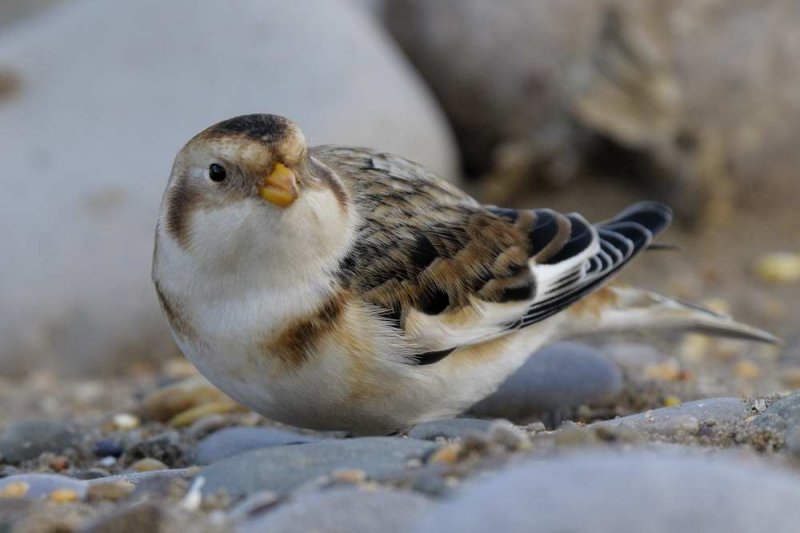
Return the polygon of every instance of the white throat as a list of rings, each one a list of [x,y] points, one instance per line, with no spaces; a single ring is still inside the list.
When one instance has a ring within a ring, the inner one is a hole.
[[[310,291],[316,293],[329,291],[332,276],[354,237],[357,222],[353,210],[342,210],[330,190],[306,190],[295,203],[284,211],[264,208],[260,199],[253,199],[218,208],[199,211],[192,216],[190,245],[185,250],[165,231],[163,222],[159,224],[157,247],[153,275],[163,290],[178,297],[192,300],[198,303],[253,297],[267,292],[280,299],[295,298]]]

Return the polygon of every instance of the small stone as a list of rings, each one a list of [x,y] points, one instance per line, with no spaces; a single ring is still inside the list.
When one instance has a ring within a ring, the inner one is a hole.
[[[67,503],[71,503],[81,500],[81,495],[77,492],[70,489],[57,489],[50,493],[49,498],[50,501],[61,504]]]
[[[457,463],[464,451],[464,446],[456,441],[445,445],[440,448],[432,454],[429,460],[430,463],[437,463],[452,464]]]
[[[228,418],[219,414],[212,414],[203,417],[197,420],[188,428],[187,433],[191,438],[199,440],[229,425],[230,423]]]
[[[678,350],[680,354],[681,359],[688,362],[698,362],[704,359],[711,351],[713,342],[708,336],[692,333],[684,335],[683,340]]]
[[[762,373],[761,367],[755,363],[751,361],[744,360],[738,362],[735,366],[735,371],[737,375],[741,378],[748,380],[756,379],[760,377]]]
[[[113,415],[112,422],[116,430],[127,431],[134,429],[140,425],[140,421],[138,417],[127,413]]]
[[[0,498],[21,498],[26,496],[30,488],[27,482],[19,481],[15,481],[17,482],[12,482],[5,485],[0,490]]]
[[[125,452],[119,441],[112,439],[102,439],[95,442],[92,451],[95,456],[101,458],[109,457],[116,458],[120,457]]]
[[[168,424],[174,427],[182,427],[189,426],[198,420],[212,414],[225,414],[235,412],[245,412],[247,409],[230,399],[226,398],[218,401],[205,403],[180,413],[169,420]]]
[[[649,379],[665,381],[686,381],[688,375],[684,368],[683,370],[677,361],[673,359],[670,359],[661,363],[649,366],[646,370],[645,377]]]
[[[70,448],[76,447],[79,442],[79,434],[75,427],[69,423],[59,420],[35,419],[17,421],[9,425],[0,437],[0,455],[5,462],[15,464],[39,457],[44,451],[59,454]]]
[[[677,407],[681,405],[682,403],[681,399],[678,397],[673,395],[669,395],[664,399],[663,403],[664,407]]]
[[[408,436],[412,438],[426,440],[434,440],[438,438],[453,439],[463,438],[470,434],[479,433],[486,433],[490,427],[492,422],[488,420],[468,418],[456,418],[454,419],[437,420],[419,424],[415,426],[408,432]]]
[[[186,411],[205,403],[214,402],[226,398],[222,392],[203,378],[198,376],[168,386],[158,390],[147,396],[139,407],[139,413],[145,418],[158,421],[165,422]]]
[[[70,462],[68,458],[64,456],[58,455],[60,456],[55,456],[49,461],[48,466],[57,472],[60,472],[67,469],[69,466]]]
[[[184,449],[180,441],[180,435],[174,430],[169,430],[132,445],[125,455],[125,458],[132,461],[144,458],[152,458],[166,464],[174,466],[184,461]]]
[[[137,472],[149,472],[162,470],[166,470],[169,468],[164,463],[156,459],[152,458],[144,458],[137,461],[131,465],[131,469]]]
[[[269,427],[233,427],[221,430],[211,434],[198,443],[191,457],[195,464],[206,465],[253,449],[292,444],[301,444],[313,442],[320,440],[315,437]]]
[[[168,360],[163,366],[162,371],[168,378],[179,380],[193,378],[198,376],[198,372],[195,368],[189,361],[182,357],[176,357]]]
[[[331,475],[332,480],[343,483],[355,484],[363,482],[367,479],[366,471],[355,469],[344,469],[340,470],[335,470]]]
[[[762,399],[756,399],[753,404],[753,409],[759,413],[763,413],[767,409],[767,405],[766,400]]]
[[[501,418],[524,423],[545,413],[556,412],[562,409],[607,402],[622,390],[622,375],[620,369],[602,353],[587,345],[571,342],[560,342],[536,352],[490,396],[473,406],[469,412],[482,417]]]
[[[787,284],[800,282],[800,254],[796,253],[782,252],[767,254],[758,259],[755,265],[754,270],[757,276],[765,282],[777,284]]]
[[[510,449],[522,449],[530,447],[530,439],[527,433],[518,427],[505,420],[495,420],[490,426],[488,432],[488,437],[490,441],[500,444]]]
[[[131,495],[135,489],[135,485],[129,481],[125,480],[118,480],[114,481],[94,483],[89,485],[87,492],[87,499],[92,502],[101,501],[119,501],[124,499]]]

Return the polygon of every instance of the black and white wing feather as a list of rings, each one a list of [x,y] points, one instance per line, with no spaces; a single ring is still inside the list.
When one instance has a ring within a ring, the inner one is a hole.
[[[382,318],[401,331],[407,341],[419,349],[408,361],[417,365],[435,362],[458,348],[491,340],[549,318],[599,287],[639,252],[647,247],[655,235],[667,227],[672,217],[669,208],[652,202],[634,205],[611,220],[594,226],[577,214],[561,214],[549,209],[517,210],[482,205],[413,162],[391,155],[363,149],[319,147],[312,150],[312,156],[335,171],[345,184],[362,220],[354,243],[340,264],[339,275],[341,286],[375,308]]]

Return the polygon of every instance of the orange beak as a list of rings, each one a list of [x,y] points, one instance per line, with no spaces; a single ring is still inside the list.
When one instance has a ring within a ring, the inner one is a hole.
[[[264,180],[259,190],[259,195],[265,200],[279,207],[285,208],[290,206],[299,197],[299,190],[295,173],[282,163],[276,163],[272,171]]]

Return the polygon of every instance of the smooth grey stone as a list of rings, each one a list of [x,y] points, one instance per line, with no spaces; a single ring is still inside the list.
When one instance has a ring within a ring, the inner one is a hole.
[[[754,460],[731,455],[713,457],[682,453],[662,452],[590,452],[513,464],[493,476],[466,485],[462,492],[435,510],[419,529],[420,533],[455,531],[463,533],[494,531],[509,533],[645,533],[701,532],[708,533],[796,533],[800,517],[800,476]]]
[[[619,368],[597,350],[584,344],[569,342],[559,342],[536,352],[491,395],[473,406],[469,412],[479,416],[505,418],[514,421],[523,422],[541,414],[606,400],[622,390],[622,377]]]
[[[593,423],[591,427],[627,428],[665,436],[673,436],[681,432],[696,435],[703,429],[709,432],[714,432],[717,428],[721,431],[725,431],[730,425],[744,420],[750,413],[750,407],[739,398],[727,397],[719,397],[687,402],[679,406],[656,409],[611,420]]]
[[[422,457],[437,447],[432,443],[419,440],[388,437],[367,437],[365,438],[324,440],[299,446],[291,445],[253,450],[207,466],[198,474],[206,479],[202,492],[210,494],[224,488],[232,498],[237,498],[267,489],[282,495],[302,484],[341,469],[361,469],[371,478],[387,477],[403,470],[410,459]]]
[[[800,393],[794,393],[772,404],[762,413],[753,420],[750,427],[755,430],[759,430],[768,431],[782,440],[786,440],[790,433],[794,430],[800,427]]]
[[[453,419],[438,420],[415,425],[408,433],[408,437],[425,440],[434,440],[440,437],[448,439],[452,439],[463,438],[471,434],[482,433],[486,433],[492,424],[491,420],[476,419],[468,418],[457,418]]]
[[[36,458],[42,453],[47,452],[60,453],[68,448],[76,446],[79,441],[79,435],[77,429],[70,423],[59,420],[35,419],[29,419],[11,423],[5,430],[0,438],[0,460],[10,463],[17,463]]]
[[[250,427],[234,427],[221,430],[211,434],[200,441],[191,456],[193,463],[201,465],[206,465],[253,449],[292,444],[302,444],[320,440],[312,436],[272,428]]]
[[[82,498],[85,496],[88,485],[86,481],[79,480],[65,476],[55,474],[27,473],[0,479],[0,493],[12,484],[21,482],[28,484],[28,490],[24,497],[28,499],[38,499],[47,497],[55,490],[62,489],[73,490]]]
[[[255,533],[266,531],[273,533],[291,533],[299,531],[311,531],[321,533],[370,533],[378,531],[386,533],[400,533],[413,531],[420,519],[428,513],[434,505],[430,500],[415,493],[384,489],[372,490],[349,489],[335,489],[303,495],[282,505],[272,512],[268,512],[246,521],[236,530],[240,533]]]

